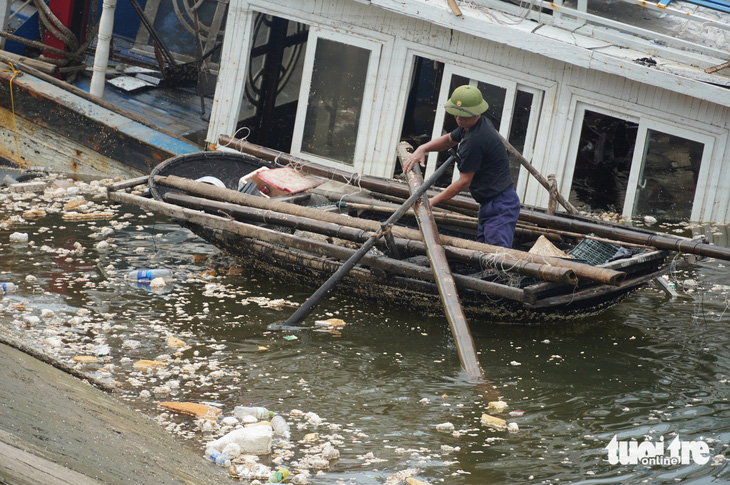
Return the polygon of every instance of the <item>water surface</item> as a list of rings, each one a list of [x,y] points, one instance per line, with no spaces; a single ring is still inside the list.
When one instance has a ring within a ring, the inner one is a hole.
[[[324,301],[298,332],[270,330],[294,311],[288,304],[304,302],[313,289],[282,284],[258,273],[227,274],[231,265],[216,249],[168,220],[105,201],[101,191],[82,184],[81,193],[100,211],[113,210],[114,218],[95,221],[64,221],[62,205],[80,194],[22,198],[4,193],[3,220],[15,221],[0,228],[0,280],[16,282],[19,290],[0,299],[3,326],[66,362],[76,355],[97,355],[101,361],[83,368],[97,377],[121,384],[123,399],[202,451],[204,442],[218,435],[203,433],[192,418],[165,413],[156,402],[175,400],[218,404],[226,417],[240,404],[263,406],[287,417],[292,427],[292,447],[275,447],[275,454],[262,462],[292,467],[314,447],[302,441],[305,434],[314,432],[341,452],[325,473],[310,476],[310,484],[383,483],[392,474],[406,470],[428,483],[676,483],[729,482],[730,470],[724,460],[730,439],[728,302],[730,275],[724,262],[709,260],[671,274],[682,295],[674,299],[649,286],[599,316],[566,323],[527,327],[488,322],[470,322],[484,372],[510,407],[500,417],[519,426],[518,433],[495,431],[479,424],[486,406],[476,388],[464,375],[444,316],[422,316],[395,307],[336,296]],[[615,435],[619,439],[669,443],[673,438],[707,443],[710,459],[706,464],[654,465],[609,463],[606,447]],[[165,267],[174,271],[174,284],[160,293],[123,281],[128,269]],[[322,332],[313,327],[314,320],[335,317],[348,324],[338,332]],[[132,364],[141,359],[156,359],[168,364],[154,375],[136,370]],[[292,410],[316,413],[324,422],[316,427],[290,414]],[[34,206],[46,209],[45,217],[32,223],[17,217]],[[727,245],[727,228],[704,228],[718,243]],[[29,233],[30,244],[9,244],[10,233]],[[189,347],[181,350],[168,346],[170,336],[182,339]],[[436,425],[451,423],[454,431],[440,431]]]

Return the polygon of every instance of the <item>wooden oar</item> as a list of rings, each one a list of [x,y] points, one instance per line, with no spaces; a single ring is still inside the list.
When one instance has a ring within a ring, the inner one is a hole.
[[[498,133],[501,140],[508,152],[515,156],[518,160],[528,171],[546,190],[551,191],[551,186],[547,179],[512,145],[500,134]],[[578,214],[578,210],[558,192],[555,195],[557,201],[571,214]]]
[[[293,325],[299,322],[308,315],[321,301],[328,292],[343,278],[347,275],[350,271],[365,255],[373,246],[378,238],[390,231],[392,225],[400,219],[427,190],[446,170],[451,165],[455,159],[455,155],[452,154],[446,162],[436,171],[432,175],[419,189],[412,194],[394,214],[385,222],[381,226],[375,234],[368,239],[358,251],[354,254],[303,304],[291,315],[283,325],[288,326]]]
[[[434,276],[448,322],[454,338],[462,367],[470,378],[485,381],[485,376],[478,359],[475,346],[458,294],[455,282],[448,263],[444,249],[440,244],[438,231],[429,205],[427,197],[424,193],[414,207],[417,221],[422,234],[427,254]],[[404,170],[411,193],[416,194],[422,186],[423,180],[417,163],[412,170],[407,172]],[[398,147],[398,157],[403,167],[410,154],[406,149],[409,145],[403,141]]]

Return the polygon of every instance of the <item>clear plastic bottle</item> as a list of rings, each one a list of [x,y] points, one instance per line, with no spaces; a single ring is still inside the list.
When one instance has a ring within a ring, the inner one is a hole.
[[[14,283],[8,282],[0,282],[0,294],[14,293],[17,289],[17,287]]]
[[[172,272],[168,269],[139,269],[130,271],[124,276],[127,281],[150,284],[148,283],[157,278],[162,278],[167,283],[173,282],[173,277]]]
[[[218,465],[221,466],[229,467],[231,463],[230,457],[220,452],[214,450],[207,456]]]
[[[236,406],[233,413],[234,417],[240,420],[242,418],[246,416],[252,416],[259,420],[269,420],[273,418],[274,413],[270,411],[263,407],[258,407]]]
[[[287,440],[290,438],[290,429],[289,425],[285,419],[279,415],[275,415],[271,420],[271,425],[275,434]]]
[[[284,483],[288,478],[290,474],[289,470],[285,468],[281,468],[269,477],[268,483]]]

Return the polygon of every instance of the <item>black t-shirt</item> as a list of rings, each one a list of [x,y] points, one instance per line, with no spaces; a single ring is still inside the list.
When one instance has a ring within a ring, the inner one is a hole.
[[[459,127],[450,133],[451,139],[459,143],[458,152],[461,157],[458,166],[460,172],[469,173],[474,172],[475,174],[469,187],[472,197],[480,204],[484,203],[513,185],[509,164],[508,154],[498,134],[492,124],[485,116],[481,116],[475,125],[467,131]]]

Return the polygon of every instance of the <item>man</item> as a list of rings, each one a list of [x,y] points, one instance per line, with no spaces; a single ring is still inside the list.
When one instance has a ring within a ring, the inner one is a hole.
[[[460,173],[459,178],[442,191],[428,200],[432,207],[455,196],[468,187],[472,196],[480,205],[478,220],[477,241],[493,245],[511,248],[516,224],[520,209],[520,202],[511,177],[507,152],[499,136],[491,122],[483,114],[489,107],[478,88],[466,85],[456,88],[445,106],[446,112],[455,116],[458,127],[450,133],[434,139],[416,148],[404,165],[404,172],[410,171],[417,162],[425,168],[425,155],[429,152],[446,150],[458,144],[458,153],[461,159],[456,162]]]

